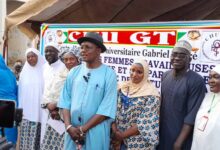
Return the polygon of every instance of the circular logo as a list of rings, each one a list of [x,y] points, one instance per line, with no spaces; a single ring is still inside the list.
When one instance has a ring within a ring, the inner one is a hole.
[[[212,61],[220,61],[220,38],[219,33],[212,33],[208,35],[207,38],[206,37],[202,44],[202,54],[208,59]]]

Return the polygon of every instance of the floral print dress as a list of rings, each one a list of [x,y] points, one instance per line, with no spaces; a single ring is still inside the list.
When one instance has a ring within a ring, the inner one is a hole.
[[[141,149],[148,150],[154,150],[158,144],[159,142],[159,117],[160,101],[158,97],[152,96],[146,96],[130,98],[119,91],[118,102],[118,107],[116,121],[117,128],[122,131],[124,131],[131,127],[132,125],[136,124],[140,133],[139,135],[132,136],[124,140],[124,144],[126,145],[128,150],[137,150]]]

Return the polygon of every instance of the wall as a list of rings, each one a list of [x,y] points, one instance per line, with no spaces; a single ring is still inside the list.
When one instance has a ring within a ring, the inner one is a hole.
[[[22,59],[24,63],[25,60],[25,52],[28,47],[36,47],[35,43],[36,42],[29,39],[29,38],[16,27],[15,27],[11,29],[10,30],[8,36],[8,65],[11,66],[13,65],[16,60],[21,59]]]

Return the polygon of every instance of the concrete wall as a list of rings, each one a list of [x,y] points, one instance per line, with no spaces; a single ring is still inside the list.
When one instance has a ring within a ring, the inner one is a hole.
[[[10,29],[8,33],[8,56],[7,58],[8,64],[10,67],[13,66],[14,62],[19,59],[23,60],[24,63],[25,59],[25,52],[28,47],[30,47],[34,46],[32,41],[23,33],[17,28],[19,27],[15,27],[11,29]],[[19,7],[23,4],[24,4],[25,0],[0,0],[0,4],[3,1],[7,1],[7,11],[6,9],[7,14],[9,14]]]
[[[16,27],[10,29],[8,37],[8,65],[11,66],[13,65],[15,61],[19,59],[23,60],[24,63],[25,59],[25,52],[28,47],[35,47],[35,45],[34,41],[31,40]]]

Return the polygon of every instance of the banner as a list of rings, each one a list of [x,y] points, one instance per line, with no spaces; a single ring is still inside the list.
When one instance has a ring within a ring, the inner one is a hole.
[[[220,22],[206,22],[202,21],[200,22],[172,22],[144,23],[110,24],[43,24],[41,27],[41,37],[40,48],[42,55],[44,52],[44,46],[51,42],[58,43],[61,51],[68,49],[80,48],[77,42],[78,38],[83,36],[90,31],[98,32],[102,35],[107,51],[100,56],[103,63],[108,65],[116,72],[118,81],[124,81],[129,79],[129,68],[135,59],[144,59],[148,61],[150,69],[150,79],[158,89],[161,85],[161,77],[164,72],[172,68],[170,60],[172,49],[176,42],[180,40],[187,40],[193,47],[191,55],[192,59],[190,69],[202,75],[207,85],[209,72],[215,65],[220,63]]]

